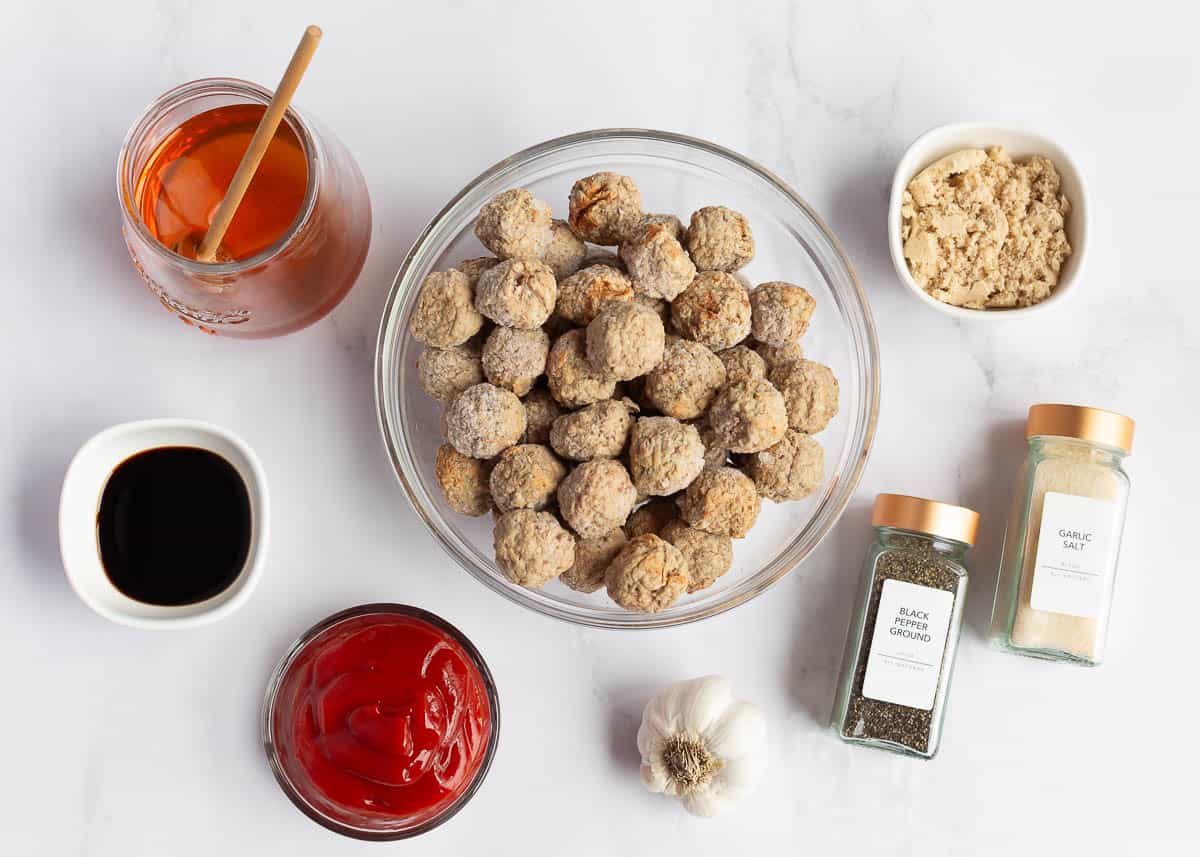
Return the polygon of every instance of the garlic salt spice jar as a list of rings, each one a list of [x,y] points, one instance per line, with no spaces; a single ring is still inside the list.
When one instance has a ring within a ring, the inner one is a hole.
[[[1103,658],[1115,573],[1130,484],[1121,464],[1132,448],[1135,421],[1125,416],[1096,408],[1058,404],[1037,404],[1030,408],[1027,422],[1028,454],[1018,476],[1016,492],[1004,545],[992,617],[992,642],[1006,651],[1042,658],[1096,666]]]
[[[849,627],[841,675],[831,726],[845,742],[891,750],[926,759],[934,757],[939,745],[947,696],[962,620],[968,576],[964,555],[975,538],[980,515],[970,509],[905,495],[881,494],[876,499],[872,520],[876,535],[867,553],[855,612]]]

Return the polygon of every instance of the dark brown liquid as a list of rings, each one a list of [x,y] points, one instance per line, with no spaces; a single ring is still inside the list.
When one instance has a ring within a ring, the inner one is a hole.
[[[128,597],[147,604],[170,606],[192,604],[219,594],[237,578],[248,556],[251,534],[251,514],[248,490],[235,468],[217,453],[194,447],[163,447],[145,451],[123,461],[110,476],[102,493],[97,522],[97,535],[102,563],[111,582]]]

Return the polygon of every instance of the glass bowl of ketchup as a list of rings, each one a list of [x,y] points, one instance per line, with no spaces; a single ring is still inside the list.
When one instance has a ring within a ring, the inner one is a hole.
[[[368,604],[333,614],[304,633],[281,659],[270,679],[263,708],[262,737],[271,768],[284,792],[303,813],[332,831],[363,840],[395,840],[419,835],[446,821],[470,801],[485,777],[496,751],[499,727],[498,697],[491,673],[475,646],[455,627],[427,611],[399,604]]]

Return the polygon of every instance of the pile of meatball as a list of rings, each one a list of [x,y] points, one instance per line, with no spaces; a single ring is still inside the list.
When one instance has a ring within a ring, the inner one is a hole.
[[[692,214],[686,229],[675,216],[644,213],[638,187],[629,177],[603,171],[575,182],[570,194],[568,221],[554,220],[550,207],[524,188],[504,191],[482,206],[474,233],[494,256],[469,259],[424,279],[411,319],[411,334],[426,346],[417,363],[421,388],[445,405],[434,472],[450,508],[467,516],[495,515],[494,561],[512,583],[537,588],[555,579],[582,593],[604,589],[624,609],[656,613],[719,579],[732,565],[734,539],[745,538],[759,515],[762,498],[777,502],[803,499],[817,490],[823,479],[823,449],[813,438],[838,412],[838,381],[828,367],[804,357],[801,344],[816,303],[807,290],[778,280],[753,287],[737,272],[754,257],[754,238],[744,215],[723,206],[704,207]]]

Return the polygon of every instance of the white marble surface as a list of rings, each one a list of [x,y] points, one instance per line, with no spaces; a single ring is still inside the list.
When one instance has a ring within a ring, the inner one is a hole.
[[[287,642],[316,619],[352,603],[405,600],[444,614],[472,636],[492,663],[505,702],[501,750],[485,787],[465,812],[432,835],[392,849],[414,854],[890,853],[911,854],[1196,853],[1196,621],[1200,582],[1195,554],[1200,289],[1194,257],[1200,189],[1189,148],[1200,133],[1193,19],[1182,4],[1139,3],[1108,19],[1091,4],[966,4],[604,3],[116,3],[31,3],[7,10],[0,30],[6,199],[0,213],[4,295],[0,477],[6,496],[0,542],[0,854],[15,855],[353,854],[390,848],[342,840],[302,818],[275,787],[257,740],[257,712],[266,675]],[[369,374],[377,316],[392,274],[420,226],[468,179],[513,150],[560,133],[614,124],[658,127],[708,137],[769,165],[805,195],[841,237],[873,302],[885,365],[878,440],[854,505],[813,558],[762,598],[707,623],[663,633],[619,634],[577,629],[519,611],[450,566],[408,507],[377,439]],[[247,344],[200,336],[165,314],[135,278],[119,238],[113,160],[126,127],[152,97],[183,80],[220,73],[273,83],[301,26],[312,21],[327,33],[298,101],[332,127],[358,156],[375,200],[375,242],[357,289],[326,321],[290,339]],[[203,630],[158,635],[116,627],[89,612],[70,592],[58,562],[55,527],[58,485],[70,454],[91,433],[114,422],[160,415],[199,417],[230,427],[255,445],[273,481],[275,537],[267,575],[248,607],[228,621]],[[918,305],[895,281],[884,244],[884,201],[892,167],[908,141],[931,125],[971,118],[1024,121],[1072,146],[1091,181],[1093,227],[1087,282],[1063,312],[1011,326],[956,324]],[[1091,672],[1004,656],[983,642],[1011,477],[1022,451],[1019,422],[1030,402],[1064,399],[1111,407],[1139,418],[1132,496],[1107,666]],[[944,746],[932,765],[841,745],[824,728],[872,496],[887,489],[964,501],[985,515]],[[633,737],[641,705],[652,689],[675,678],[722,671],[767,712],[772,743],[768,778],[753,802],[716,821],[697,821],[638,785]]]

